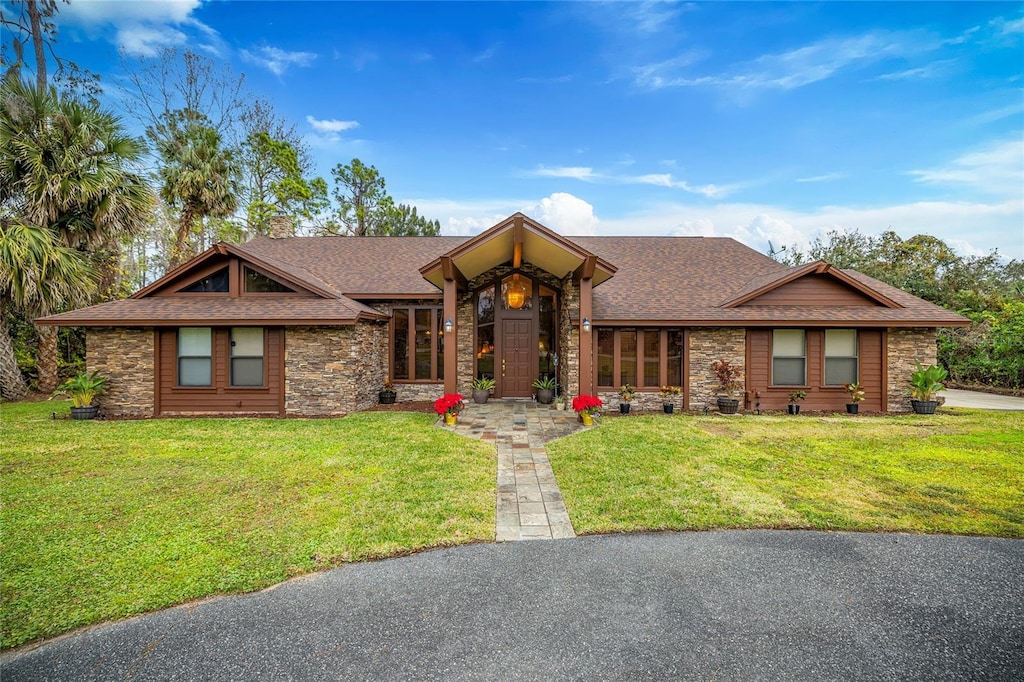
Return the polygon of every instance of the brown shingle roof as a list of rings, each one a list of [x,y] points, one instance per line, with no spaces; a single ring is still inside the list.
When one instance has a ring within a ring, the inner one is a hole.
[[[329,323],[352,323],[359,319],[387,319],[383,315],[369,307],[346,298],[331,299],[298,297],[258,296],[232,298],[218,295],[198,295],[194,296],[165,296],[115,301],[48,317],[46,321],[52,324],[86,326],[107,326],[113,324],[124,326],[176,326],[182,324],[220,325],[239,324],[274,324],[287,325]]]

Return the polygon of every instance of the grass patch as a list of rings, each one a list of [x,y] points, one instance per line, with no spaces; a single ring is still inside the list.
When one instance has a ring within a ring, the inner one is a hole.
[[[207,419],[88,422],[49,419],[51,411],[66,411],[62,402],[4,404],[0,410],[0,504],[0,618],[4,648],[89,624],[124,617],[218,593],[246,592],[337,563],[396,555],[428,547],[494,540],[494,447],[464,439],[434,427],[432,415],[404,413],[360,413],[339,420]]]
[[[663,529],[758,528],[808,528],[828,530],[894,531],[1024,537],[1024,412],[947,411],[947,415],[874,418],[753,416],[739,418],[646,416],[606,420],[601,427],[548,444],[548,452],[576,531],[584,533]]]

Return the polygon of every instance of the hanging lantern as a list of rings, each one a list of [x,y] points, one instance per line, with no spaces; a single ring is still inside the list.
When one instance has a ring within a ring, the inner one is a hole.
[[[522,309],[526,301],[526,288],[522,281],[520,281],[518,274],[514,274],[513,280],[509,285],[506,294],[506,300],[509,308],[516,310]]]

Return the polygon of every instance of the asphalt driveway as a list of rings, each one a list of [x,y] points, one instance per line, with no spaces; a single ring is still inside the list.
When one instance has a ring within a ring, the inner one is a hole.
[[[611,536],[470,546],[351,566],[292,581],[261,593],[210,600],[88,630],[0,657],[2,680],[91,680],[590,679],[1024,679],[1024,542],[986,538],[775,531],[736,531]]]

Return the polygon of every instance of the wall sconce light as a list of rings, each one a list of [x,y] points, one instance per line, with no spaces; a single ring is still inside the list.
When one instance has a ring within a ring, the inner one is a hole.
[[[447,318],[444,323],[444,332],[448,334],[452,333],[453,329],[453,322],[451,318]]]
[[[591,330],[591,323],[588,317],[584,317],[582,323],[582,327],[584,332],[589,333]]]

